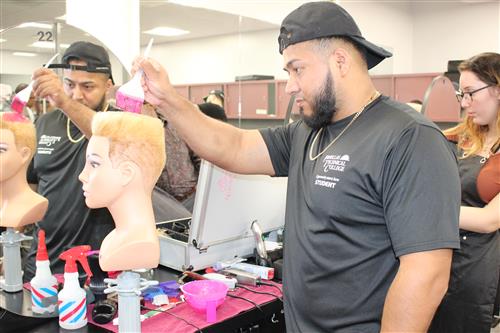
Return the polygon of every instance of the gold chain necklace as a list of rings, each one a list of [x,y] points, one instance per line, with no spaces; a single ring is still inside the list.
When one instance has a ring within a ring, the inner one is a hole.
[[[368,101],[362,108],[362,109],[355,114],[353,118],[347,125],[324,149],[315,156],[314,157],[312,152],[315,144],[323,129],[323,127],[319,129],[315,137],[314,138],[309,151],[309,159],[312,161],[316,160],[319,157],[335,143],[344,133],[361,114],[371,102],[377,98],[380,94],[378,91],[375,91]]]
[[[68,116],[67,119],[67,136],[70,142],[75,143],[77,143],[83,140],[85,136],[84,134],[79,138],[78,139],[74,139],[71,135],[70,130],[70,120]],[[105,108],[104,107],[103,112],[106,112],[109,106],[109,104],[107,104]]]
[[[489,140],[491,143],[488,142],[488,140],[486,140],[483,148],[479,153],[478,155],[482,157],[480,161],[481,164],[483,164],[489,159],[492,154],[492,151],[497,144],[499,143],[500,139],[496,139],[498,140]]]

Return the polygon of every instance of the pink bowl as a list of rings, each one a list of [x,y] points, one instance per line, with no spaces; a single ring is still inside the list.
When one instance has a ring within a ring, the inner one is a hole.
[[[195,310],[199,312],[205,312],[207,322],[216,322],[216,308],[224,302],[228,289],[227,285],[220,281],[212,280],[195,280],[181,286],[181,289],[185,296],[186,302]]]

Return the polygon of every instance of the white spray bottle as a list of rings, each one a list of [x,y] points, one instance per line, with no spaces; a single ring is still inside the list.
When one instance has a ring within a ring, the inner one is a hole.
[[[50,313],[54,311],[57,303],[57,296],[58,286],[57,279],[51,274],[50,264],[46,247],[45,236],[45,231],[41,228],[38,233],[38,246],[36,258],[36,272],[34,278],[30,281],[32,300],[32,311],[35,313]]]
[[[87,260],[87,254],[92,248],[87,245],[82,245],[70,249],[64,252],[60,256],[61,259],[66,261],[64,276],[64,288],[58,293],[59,324],[62,328],[71,330],[81,328],[87,324],[86,291],[80,287],[78,276],[78,271],[76,261],[80,261],[89,279],[92,275]]]

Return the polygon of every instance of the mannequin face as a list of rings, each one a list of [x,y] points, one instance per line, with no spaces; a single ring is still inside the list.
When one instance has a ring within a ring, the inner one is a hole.
[[[86,205],[90,208],[95,208],[110,207],[120,196],[124,189],[124,180],[119,167],[114,168],[109,156],[110,143],[108,138],[100,136],[92,136],[87,146],[86,163],[84,168],[79,176],[79,180],[83,183],[83,187]]]
[[[29,148],[25,147],[25,149],[28,149],[28,152],[19,151],[16,145],[14,135],[11,130],[4,129],[0,129],[0,182],[3,182],[9,179],[13,176],[18,173],[21,168],[26,164],[28,158],[26,155],[27,152],[29,157]]]

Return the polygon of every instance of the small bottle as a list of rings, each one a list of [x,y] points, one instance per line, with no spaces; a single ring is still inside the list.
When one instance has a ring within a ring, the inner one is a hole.
[[[64,288],[58,293],[59,313],[59,324],[62,328],[70,330],[81,328],[87,324],[86,307],[86,293],[84,289],[80,287],[78,276],[78,271],[76,261],[80,262],[88,276],[92,276],[87,260],[87,253],[92,249],[87,245],[82,245],[70,249],[64,252],[60,256],[61,259],[66,261],[64,275]]]
[[[54,311],[57,303],[57,296],[58,288],[57,279],[52,275],[46,247],[45,236],[45,231],[41,228],[38,233],[38,246],[36,258],[36,274],[30,282],[32,299],[32,311],[39,314],[44,313],[50,313]]]

